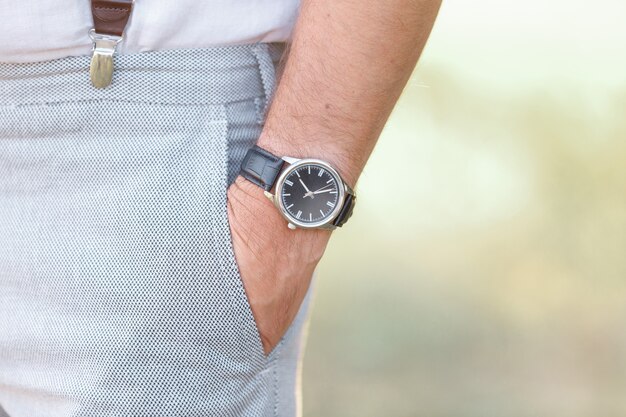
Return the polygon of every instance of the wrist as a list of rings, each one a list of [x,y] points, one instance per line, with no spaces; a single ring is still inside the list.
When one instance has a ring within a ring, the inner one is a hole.
[[[239,175],[228,190],[228,208],[231,226],[235,233],[239,230],[248,230],[245,238],[238,244],[242,244],[259,259],[263,259],[268,246],[281,253],[293,253],[294,247],[303,249],[308,248],[309,252],[302,258],[308,262],[318,262],[323,253],[323,249],[331,235],[330,231],[321,229],[307,230],[300,229],[294,230],[289,229],[285,220],[271,201],[265,197],[262,189]]]
[[[288,156],[300,159],[305,158],[316,158],[327,162],[337,170],[341,176],[353,189],[362,171],[363,166],[348,150],[344,148],[336,138],[326,138],[319,136],[305,140],[277,132],[273,132],[266,128],[262,133],[257,141],[257,145],[266,150],[279,157]]]

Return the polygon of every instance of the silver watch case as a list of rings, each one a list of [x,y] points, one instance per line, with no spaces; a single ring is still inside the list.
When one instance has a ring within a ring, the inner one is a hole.
[[[318,159],[309,158],[303,159],[299,159],[291,157],[282,157],[283,160],[289,164],[281,173],[277,180],[274,188],[275,194],[265,191],[265,196],[271,200],[278,209],[281,214],[288,222],[288,227],[291,229],[299,228],[308,229],[323,229],[332,230],[336,228],[332,223],[338,215],[343,206],[347,193],[353,194],[352,190],[345,182],[337,171],[330,165],[326,162]],[[299,167],[308,164],[316,164],[321,166],[335,177],[339,185],[338,194],[338,203],[328,217],[321,221],[313,223],[305,223],[290,215],[284,206],[281,198],[276,198],[283,186],[285,179],[295,170]]]

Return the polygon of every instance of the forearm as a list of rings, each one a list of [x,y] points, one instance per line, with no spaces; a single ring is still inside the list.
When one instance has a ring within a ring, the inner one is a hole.
[[[317,157],[335,166],[346,181],[354,186],[396,101],[408,79],[432,26],[440,0],[302,0],[301,9],[286,65],[280,77],[258,144],[278,156]],[[314,269],[324,253],[331,231],[323,229],[288,229],[284,218],[257,186],[239,176],[228,192],[228,212],[234,249],[242,278],[266,353],[276,345],[296,315],[309,286]]]
[[[276,154],[298,157],[318,157],[335,165],[349,185],[355,184],[381,132],[419,57],[432,26],[439,7],[439,0],[302,0],[300,13],[294,32],[287,61],[268,113],[258,144]]]

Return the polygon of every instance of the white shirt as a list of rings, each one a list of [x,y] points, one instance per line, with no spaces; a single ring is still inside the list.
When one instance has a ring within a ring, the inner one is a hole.
[[[119,44],[117,52],[122,54],[164,49],[194,48],[243,43],[285,41],[289,39],[299,10],[299,0],[136,0],[125,32],[123,42]],[[89,0],[0,0],[0,62],[29,62],[47,60],[70,56],[91,54],[92,42],[87,33],[93,26]]]

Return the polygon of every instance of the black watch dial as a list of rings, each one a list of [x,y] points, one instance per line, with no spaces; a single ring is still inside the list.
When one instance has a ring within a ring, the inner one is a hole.
[[[305,224],[310,223],[318,223],[328,219],[339,202],[339,180],[336,176],[323,166],[312,163],[299,166],[287,175],[280,191],[280,197],[284,208],[290,217],[294,218],[297,222]]]

